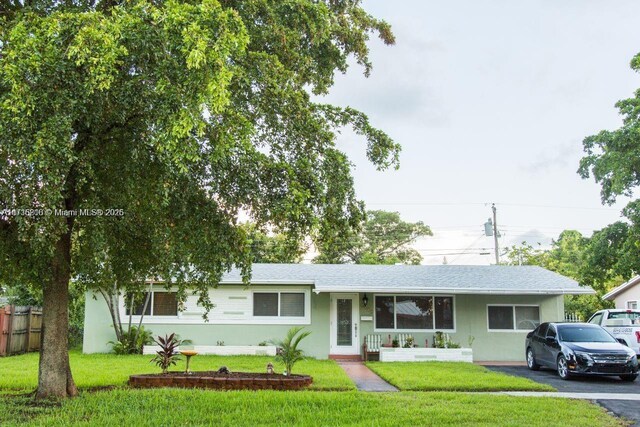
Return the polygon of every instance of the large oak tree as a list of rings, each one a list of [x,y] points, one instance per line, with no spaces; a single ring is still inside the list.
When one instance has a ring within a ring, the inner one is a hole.
[[[388,25],[364,12],[358,0],[146,0],[3,0],[0,4],[0,268],[0,281],[28,283],[43,287],[44,313],[37,397],[76,395],[67,350],[68,292],[70,279],[98,287],[112,282],[126,288],[153,276],[172,279],[184,298],[186,283],[196,288],[202,305],[209,306],[208,291],[230,267],[238,266],[248,280],[251,259],[245,230],[237,224],[238,213],[247,214],[259,225],[272,224],[292,236],[325,235],[360,224],[364,211],[355,197],[348,159],[334,144],[337,129],[349,125],[365,138],[367,156],[378,168],[397,167],[399,146],[369,123],[366,116],[356,110],[315,103],[310,94],[324,94],[332,86],[335,72],[345,72],[350,57],[370,73],[367,42],[371,34],[378,34],[387,44],[394,41]]]

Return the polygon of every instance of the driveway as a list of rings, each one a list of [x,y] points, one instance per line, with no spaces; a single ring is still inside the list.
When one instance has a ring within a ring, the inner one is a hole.
[[[559,392],[574,393],[601,393],[640,394],[640,378],[633,382],[626,382],[622,381],[617,377],[572,377],[572,379],[567,381],[560,379],[555,370],[542,368],[538,371],[531,371],[525,366],[487,366],[487,368],[496,371],[515,376],[525,377],[540,383],[548,384],[556,388]],[[640,414],[637,401],[613,400],[596,400],[596,402],[608,410],[619,416],[635,421],[635,426],[640,427]]]

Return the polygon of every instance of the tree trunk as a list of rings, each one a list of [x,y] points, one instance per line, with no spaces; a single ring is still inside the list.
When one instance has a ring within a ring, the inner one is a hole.
[[[113,296],[113,291],[107,291],[101,288],[97,289],[103,297],[108,307],[111,316],[112,322],[116,336],[116,341],[122,341],[122,329],[119,316],[119,311],[117,311],[117,302]]]
[[[72,222],[68,221],[68,230],[56,244],[55,252],[52,262],[52,277],[43,284],[43,303],[42,334],[39,364],[38,386],[35,398],[63,398],[77,395],[77,390],[71,373],[68,350],[68,316],[70,269],[71,239]]]

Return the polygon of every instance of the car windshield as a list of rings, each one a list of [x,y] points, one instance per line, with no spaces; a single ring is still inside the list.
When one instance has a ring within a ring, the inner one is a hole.
[[[582,327],[573,326],[569,327],[559,327],[558,329],[560,340],[566,342],[617,342],[611,335],[604,330],[598,327]]]
[[[608,319],[629,319],[634,323],[640,323],[640,311],[628,311],[624,312],[610,312],[608,315]]]

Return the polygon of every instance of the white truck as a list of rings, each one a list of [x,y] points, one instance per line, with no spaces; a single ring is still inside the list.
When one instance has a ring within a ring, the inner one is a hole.
[[[588,322],[599,325],[611,333],[615,338],[635,351],[640,358],[640,310],[616,309],[610,309],[608,310],[601,310],[592,315]]]

